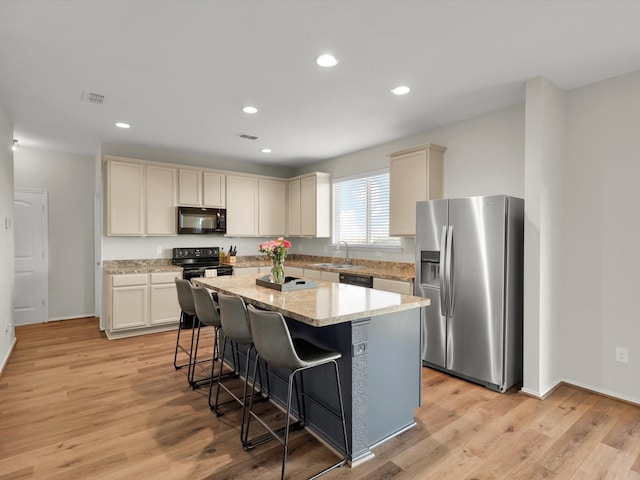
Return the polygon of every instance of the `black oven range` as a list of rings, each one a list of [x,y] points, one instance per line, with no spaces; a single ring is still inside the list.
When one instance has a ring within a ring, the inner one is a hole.
[[[189,280],[193,278],[201,277],[205,277],[205,270],[214,269],[217,271],[217,276],[233,275],[233,267],[230,265],[220,265],[219,256],[220,251],[218,247],[205,247],[203,248],[173,248],[173,253],[172,264],[183,267],[183,278]]]

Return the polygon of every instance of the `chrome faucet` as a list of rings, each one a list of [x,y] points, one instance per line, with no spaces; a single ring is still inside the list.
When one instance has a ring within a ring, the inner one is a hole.
[[[346,248],[345,262],[343,262],[347,265],[349,265],[351,264],[351,260],[349,256],[349,247],[346,241],[339,241],[336,245],[336,250],[339,250],[340,244],[343,242]]]

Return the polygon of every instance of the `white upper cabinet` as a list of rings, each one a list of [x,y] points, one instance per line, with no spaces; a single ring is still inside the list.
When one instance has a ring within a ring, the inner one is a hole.
[[[301,179],[288,181],[287,224],[287,235],[292,236],[301,236]]]
[[[146,235],[176,235],[176,169],[174,168],[151,165],[146,167]]]
[[[179,168],[179,196],[178,201],[179,205],[192,206],[202,206],[202,170],[188,169]]]
[[[116,161],[109,161],[107,165],[107,234],[126,236],[130,235],[139,236],[144,234],[144,215],[145,197],[144,193],[145,183],[145,165]]]
[[[225,175],[220,173],[203,170],[179,168],[179,193],[178,204],[185,206],[196,206],[224,208],[226,199],[225,184]]]
[[[156,235],[170,236],[176,234],[176,181],[177,169],[140,162],[129,161],[115,157],[107,157],[107,235],[114,236],[133,236]]]
[[[259,236],[281,236],[285,235],[286,229],[286,193],[287,181],[283,181],[260,178],[258,187],[259,191],[259,212]]]
[[[224,174],[217,173],[213,172],[203,171],[203,206],[210,207],[225,208],[226,202],[226,179]]]
[[[258,226],[258,178],[254,177],[244,176],[227,175],[226,179],[227,185],[227,193],[226,204],[227,214],[227,236],[257,236],[259,231]]]
[[[106,229],[109,236],[171,236],[177,234],[176,209],[177,205],[216,208],[227,208],[227,236],[285,236],[329,237],[331,229],[331,174],[318,172],[306,174],[290,179],[282,179],[264,176],[220,171],[142,160],[105,156],[107,174]]]
[[[415,236],[416,218],[416,202],[426,200],[443,198],[443,173],[444,169],[443,160],[446,148],[435,144],[427,144],[421,146],[394,153],[389,156],[390,162],[390,236]]]
[[[287,235],[294,236],[329,237],[331,230],[331,176],[327,173],[314,172],[315,173],[291,179],[288,186],[288,222]]]

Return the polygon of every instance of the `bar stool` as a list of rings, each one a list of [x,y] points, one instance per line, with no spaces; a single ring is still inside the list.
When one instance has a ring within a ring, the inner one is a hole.
[[[255,383],[256,371],[254,367],[254,376],[252,380],[252,394],[248,395],[249,383],[249,368],[251,351],[255,350],[249,324],[246,306],[243,299],[237,296],[218,293],[218,299],[220,310],[220,317],[223,335],[229,338],[236,349],[235,355],[237,355],[237,345],[247,346],[245,369],[245,379],[242,399],[233,393],[222,381],[222,360],[220,366],[214,409],[218,417],[227,413],[222,411],[218,408],[223,404],[219,404],[220,390],[224,389],[242,408],[241,430],[240,434],[243,447],[248,448],[251,443],[245,433],[245,423],[247,403],[255,397],[265,400],[269,397],[263,395],[261,375],[258,370],[258,377],[260,381],[260,390],[255,392]],[[226,337],[221,356],[223,361],[226,348]]]
[[[316,474],[309,479],[314,479],[326,473],[347,463],[348,451],[348,443],[341,386],[339,376],[338,366],[336,360],[341,358],[341,354],[323,349],[303,339],[292,339],[284,318],[279,312],[265,311],[259,310],[250,305],[248,311],[252,336],[258,356],[264,360],[273,368],[290,370],[288,385],[286,416],[284,426],[284,439],[253,412],[253,405],[250,400],[246,431],[248,437],[251,416],[257,419],[283,446],[283,454],[281,480],[285,478],[285,472],[288,449],[289,427],[291,411],[292,388],[295,376],[298,372],[330,363],[334,365],[335,370],[344,440],[344,456],[340,461]],[[255,362],[257,366],[258,357]]]
[[[189,280],[177,278],[175,280],[177,291],[178,301],[181,311],[177,335],[174,357],[174,365],[175,369],[180,369],[188,365],[188,373],[187,377],[190,381],[191,375],[193,342],[194,338],[192,329],[191,343],[188,349],[180,344],[181,331],[185,328],[186,320],[191,319],[195,325],[196,318],[196,314],[194,302]],[[188,356],[188,362],[180,365],[177,362],[179,350]]]
[[[209,387],[209,407],[213,406],[211,402],[212,383],[220,379],[214,375],[215,367],[215,362],[218,358],[219,346],[218,341],[219,333],[221,329],[221,323],[217,306],[211,294],[206,288],[199,286],[191,285],[191,289],[198,321],[196,338],[192,356],[193,367],[191,371],[190,383],[194,389],[208,383]],[[202,326],[209,326],[214,328],[213,353],[211,358],[204,361],[198,361],[198,354],[200,335]],[[195,371],[197,367],[207,374],[205,378],[195,380]],[[234,367],[232,372],[227,372],[222,376],[226,378],[233,377],[237,377],[235,358],[234,356]],[[204,366],[209,363],[211,363],[210,370]]]

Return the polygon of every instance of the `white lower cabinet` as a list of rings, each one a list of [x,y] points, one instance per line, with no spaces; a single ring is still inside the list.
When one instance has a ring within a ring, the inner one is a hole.
[[[339,274],[334,272],[322,271],[320,273],[320,278],[321,280],[333,282],[338,283],[339,281]]]
[[[291,276],[299,278],[304,277],[304,269],[299,267],[295,267],[287,266],[285,262],[285,276]]]
[[[316,279],[320,280],[321,278],[321,273],[323,273],[319,270],[305,268],[304,271],[304,277],[307,278],[312,279]]]
[[[234,267],[233,271],[233,275],[256,275],[260,273],[260,267],[245,267],[237,268],[239,267]]]
[[[133,274],[119,274],[105,275],[106,325],[106,333],[108,338],[112,339],[144,334],[175,328],[179,320],[180,311],[175,283],[175,278],[182,278],[182,272],[161,272]]]
[[[413,283],[405,281],[394,280],[378,278],[373,278],[373,288],[375,289],[398,293],[408,295],[413,295]]]

